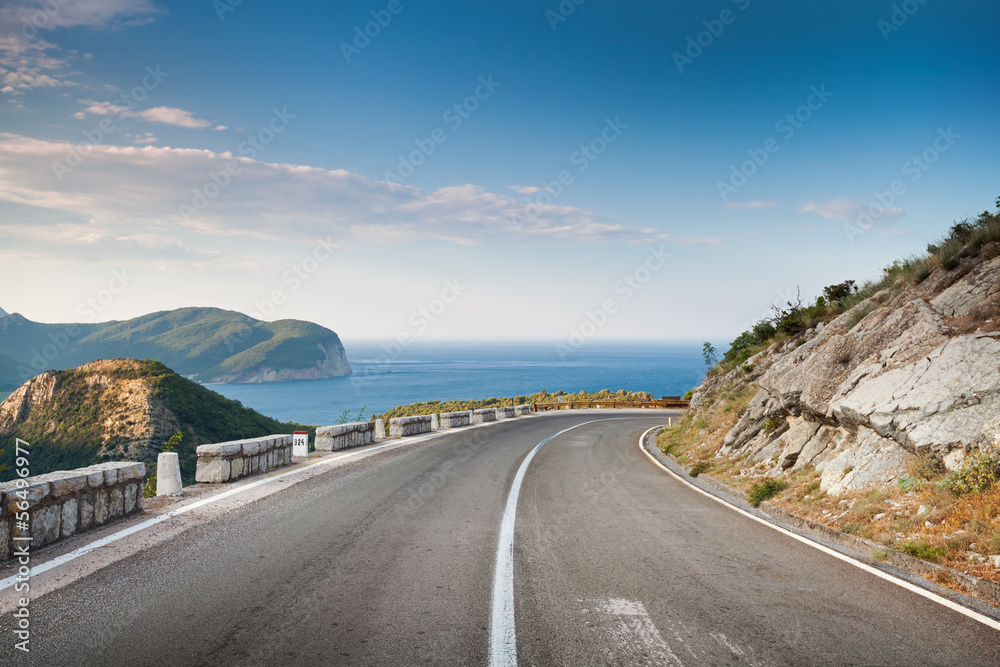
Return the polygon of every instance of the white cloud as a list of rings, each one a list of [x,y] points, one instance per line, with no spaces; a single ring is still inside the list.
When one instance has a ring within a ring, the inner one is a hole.
[[[549,191],[544,188],[536,186],[523,186],[515,185],[513,186],[509,186],[509,189],[523,195],[527,195],[536,194]]]
[[[891,222],[905,215],[905,210],[895,207],[885,208],[876,203],[866,204],[858,200],[844,196],[824,203],[807,203],[799,208],[798,212],[815,212],[826,218],[855,224],[863,213],[868,213],[882,222]],[[876,216],[875,211],[879,211]]]
[[[148,121],[188,128],[204,128],[213,125],[208,121],[194,117],[190,112],[176,108],[161,106],[138,112],[134,115]]]
[[[742,202],[734,201],[732,202],[725,202],[724,207],[732,209],[742,210],[747,209],[757,209],[770,208],[778,206],[779,202],[773,201],[744,201]]]
[[[211,122],[196,117],[190,112],[177,108],[163,106],[155,107],[141,111],[133,111],[129,107],[106,102],[97,102],[93,100],[78,100],[86,106],[74,114],[75,118],[82,119],[90,115],[112,115],[120,117],[131,117],[153,122],[187,128],[199,129],[212,126]],[[218,130],[226,129],[225,126],[219,125],[213,129]]]
[[[0,93],[14,98],[33,88],[53,88],[79,85],[70,78],[74,73],[69,68],[69,58],[54,44],[41,37],[44,31],[50,32],[59,28],[86,27],[93,29],[113,29],[118,27],[148,23],[157,15],[165,12],[148,0],[6,0],[0,8]],[[83,54],[83,59],[90,59],[90,54]],[[73,50],[70,55],[80,56]]]
[[[0,31],[5,35],[13,33],[26,39],[34,37],[39,30],[51,30],[70,27],[87,27],[93,29],[108,29],[128,25],[138,25],[148,23],[157,15],[164,14],[164,10],[148,0],[42,0],[6,0],[0,10]]]
[[[155,143],[158,139],[151,133],[147,132],[134,137],[132,144],[150,144]]]
[[[72,86],[77,84],[67,79],[70,62],[66,59],[52,54],[58,51],[55,45],[40,39],[24,42],[3,37],[0,41],[0,93],[13,97],[21,95],[26,91],[33,88],[52,88]]]
[[[471,184],[446,187],[430,192],[369,178],[346,170],[329,170],[302,165],[269,163],[212,151],[149,146],[96,146],[81,155],[83,164],[58,179],[52,163],[63,162],[76,149],[73,143],[43,141],[12,134],[0,134],[0,200],[71,213],[110,228],[128,228],[130,234],[177,232],[182,228],[204,234],[301,242],[329,234],[348,243],[409,243],[431,239],[462,244],[531,241],[668,241],[711,244],[719,239],[674,237],[656,229],[642,229],[618,223],[581,209],[567,206],[535,206],[530,213],[512,196],[490,193]],[[226,174],[227,165],[237,175]]]

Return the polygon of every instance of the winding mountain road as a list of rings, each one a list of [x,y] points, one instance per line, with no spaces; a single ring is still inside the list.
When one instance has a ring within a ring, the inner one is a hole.
[[[184,665],[789,665],[1000,665],[1000,634],[995,630],[740,515],[673,479],[641,453],[637,443],[642,432],[666,421],[667,412],[580,412],[545,415],[456,432],[352,461],[206,521],[154,547],[33,600],[31,654],[14,654],[9,613],[0,620],[0,664],[89,666]],[[506,600],[504,576],[512,577]]]

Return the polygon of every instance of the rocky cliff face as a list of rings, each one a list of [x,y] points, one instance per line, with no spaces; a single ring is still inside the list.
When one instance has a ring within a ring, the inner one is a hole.
[[[74,369],[46,372],[31,379],[0,404],[0,449],[6,452],[0,462],[12,463],[15,437],[30,442],[32,474],[37,474],[86,466],[104,460],[135,460],[153,464],[158,453],[171,436],[179,432],[184,436],[177,448],[183,477],[188,484],[195,478],[196,446],[308,429],[300,424],[282,423],[262,415],[177,374],[159,362],[150,360],[117,359],[87,363]],[[14,472],[0,470],[0,482],[10,479]]]
[[[58,371],[48,371],[28,381],[0,404],[0,434],[20,433],[25,425],[33,424],[31,439],[44,442],[48,437],[57,438],[77,416],[82,421],[93,415],[97,420],[89,424],[88,433],[94,436],[94,456],[112,455],[134,460],[148,459],[171,434],[181,429],[178,420],[156,395],[150,382],[141,372],[142,363],[134,360],[93,361],[74,370],[79,379],[72,391],[67,391],[67,382]]]
[[[313,366],[301,369],[283,368],[277,370],[266,365],[237,372],[221,374],[211,380],[212,382],[229,383],[245,383],[276,382],[294,380],[305,380],[347,375],[352,373],[352,369],[341,344],[331,345],[319,342],[315,344],[320,354]]]
[[[728,373],[711,377],[694,393],[692,409],[705,409],[714,390],[744,386],[757,392],[724,439],[718,456],[746,458],[749,474],[777,477],[811,466],[822,473],[821,490],[833,495],[894,483],[916,455],[927,454],[939,459],[949,470],[957,468],[969,452],[981,447],[1000,447],[1000,257],[967,263],[948,271],[939,266],[921,282],[882,290],[825,325],[819,325],[799,338],[775,345]]]

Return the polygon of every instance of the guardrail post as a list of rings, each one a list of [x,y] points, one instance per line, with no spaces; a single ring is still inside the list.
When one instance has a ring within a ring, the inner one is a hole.
[[[178,455],[176,452],[162,452],[158,454],[156,475],[157,477],[156,496],[179,496],[183,495],[183,490]]]

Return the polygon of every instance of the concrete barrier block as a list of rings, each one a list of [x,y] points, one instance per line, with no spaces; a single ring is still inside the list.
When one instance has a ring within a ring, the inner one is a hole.
[[[87,475],[78,473],[73,471],[65,471],[61,472],[56,472],[49,475],[52,496],[59,497],[72,495],[86,488],[88,484],[87,479]]]
[[[95,489],[102,487],[104,484],[104,474],[103,470],[95,469],[94,465],[78,470],[82,474],[86,475],[88,488]]]
[[[470,425],[472,413],[469,411],[460,411],[456,412],[441,413],[439,417],[439,424],[441,429],[445,429],[456,428]]]
[[[125,485],[123,489],[124,503],[124,515],[128,515],[134,512],[135,510],[136,489],[137,483],[133,482]]]
[[[490,408],[488,409],[478,409],[473,411],[472,424],[478,424],[496,421],[496,416],[497,412],[495,408]]]
[[[116,487],[108,490],[109,512],[109,518],[116,518],[124,515],[124,495],[122,487]]]
[[[219,483],[229,481],[231,469],[229,460],[222,458],[210,458],[204,459],[199,456],[196,474],[196,482]]]
[[[241,443],[242,453],[243,457],[252,456],[256,456],[266,449],[259,440],[249,440]]]
[[[27,501],[30,509],[51,496],[51,486],[48,481],[38,481],[29,477],[26,481],[30,485],[23,488],[18,488],[18,482],[14,481],[0,484],[0,492],[3,496],[2,501],[2,513],[5,517],[15,511],[14,505],[23,499]]]
[[[79,501],[79,522],[78,531],[87,530],[91,528],[94,524],[95,504],[95,494],[98,491],[88,491],[81,494]]]
[[[12,549],[12,518],[7,518],[0,521],[0,561],[10,558]]]
[[[107,521],[109,514],[109,502],[107,489],[101,488],[94,491],[94,510],[93,519],[94,525],[102,525]]]
[[[403,437],[431,432],[431,415],[419,415],[417,416],[394,418],[390,419],[390,437]]]
[[[55,504],[37,509],[32,509],[30,515],[32,543],[35,548],[53,542],[59,538],[61,514],[60,507]]]
[[[63,503],[61,507],[60,537],[68,537],[76,533],[79,513],[79,504],[76,498],[70,498]]]

